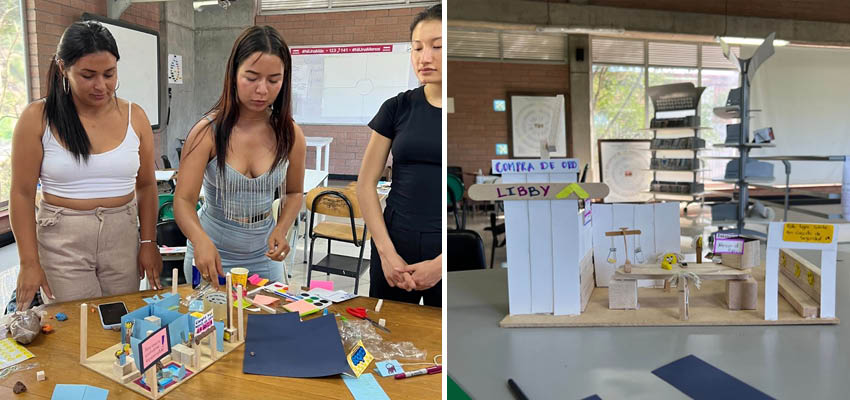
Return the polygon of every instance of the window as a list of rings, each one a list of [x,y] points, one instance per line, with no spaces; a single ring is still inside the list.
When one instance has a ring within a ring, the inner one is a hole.
[[[12,133],[21,112],[28,102],[27,77],[27,71],[25,49],[25,31],[23,27],[21,0],[0,0],[0,209],[5,209],[8,205],[11,180],[11,143]]]
[[[725,58],[719,45],[697,43],[652,41],[593,37],[591,42],[592,78],[592,142],[595,149],[597,139],[618,139],[651,138],[653,133],[645,130],[654,111],[653,106],[646,93],[646,87],[674,83],[687,82],[706,87],[700,102],[700,112],[701,126],[708,126],[714,129],[701,131],[700,136],[712,145],[725,141],[725,126],[731,121],[717,117],[713,113],[713,108],[725,105],[726,99],[730,90],[739,86],[738,72],[734,65]],[[705,166],[711,169],[710,176],[723,176],[726,160],[707,160]],[[718,149],[705,152],[705,155],[731,155],[730,149]],[[732,47],[734,54],[740,54],[740,47]]]

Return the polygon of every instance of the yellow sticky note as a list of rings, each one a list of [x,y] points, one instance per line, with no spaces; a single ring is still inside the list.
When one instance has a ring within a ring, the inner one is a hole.
[[[787,242],[818,243],[832,243],[834,236],[834,225],[828,224],[813,224],[785,223],[783,231],[783,240]]]
[[[204,316],[204,314],[199,312],[194,312],[190,314],[190,315],[196,318],[200,318]]]
[[[358,341],[347,356],[347,360],[353,371],[358,378],[370,364],[374,358],[364,347],[362,341]]]

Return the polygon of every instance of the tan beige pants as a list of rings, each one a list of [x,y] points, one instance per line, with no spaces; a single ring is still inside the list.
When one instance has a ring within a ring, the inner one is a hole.
[[[99,208],[82,211],[60,207],[41,201],[37,216],[37,235],[40,263],[46,275],[49,286],[56,299],[50,302],[59,302],[116,295],[139,291],[140,282],[137,263],[139,246],[138,213],[137,203],[134,199],[122,206],[111,208]]]

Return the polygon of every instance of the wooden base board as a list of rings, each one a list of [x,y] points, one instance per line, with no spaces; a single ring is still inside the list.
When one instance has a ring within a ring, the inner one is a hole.
[[[510,328],[533,327],[596,327],[619,326],[703,326],[746,325],[773,325],[838,324],[840,319],[803,318],[782,296],[778,296],[778,321],[764,321],[764,269],[761,267],[752,269],[752,275],[759,283],[758,305],[756,310],[746,310],[734,311],[728,309],[724,299],[725,291],[725,280],[703,280],[699,290],[690,286],[689,301],[689,321],[679,321],[679,291],[666,292],[662,289],[654,288],[639,288],[638,301],[640,307],[636,310],[609,310],[608,305],[609,301],[607,288],[595,288],[592,294],[585,312],[577,316],[557,316],[545,314],[508,315],[500,323],[501,327]]]
[[[120,349],[121,344],[117,343],[109,348],[88,358],[82,365],[124,386],[129,389],[150,399],[154,399],[152,393],[132,381],[125,383],[121,382],[121,377],[114,376],[112,366],[115,360],[115,352]],[[223,346],[224,352],[217,352],[218,359],[214,360],[211,359],[208,346],[204,345],[200,346],[203,350],[201,354],[200,367],[196,370],[187,365],[187,368],[193,372],[192,374],[185,379],[170,386],[164,390],[160,389],[157,398],[161,398],[184,382],[196,376],[201,372],[223,356],[238,348],[245,342],[231,343],[224,341]]]

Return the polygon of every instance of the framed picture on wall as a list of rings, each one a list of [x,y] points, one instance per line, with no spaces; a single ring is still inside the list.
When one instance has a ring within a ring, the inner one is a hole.
[[[651,157],[650,146],[650,140],[630,139],[599,139],[598,144],[598,150],[599,170],[601,181],[609,186],[609,195],[604,198],[605,203],[620,202],[644,202],[651,199],[652,195],[648,193],[652,179],[652,174],[649,170]]]
[[[569,121],[568,115],[569,105],[569,96],[565,93],[541,93],[507,92],[508,101],[507,105],[510,158],[541,158],[541,142],[548,143],[549,157],[568,157],[571,153],[568,131]]]

